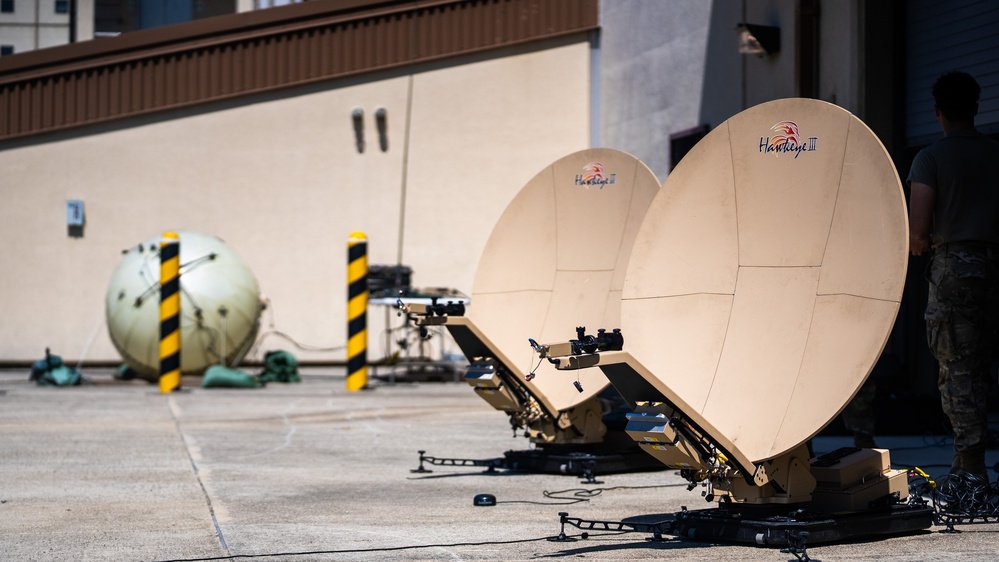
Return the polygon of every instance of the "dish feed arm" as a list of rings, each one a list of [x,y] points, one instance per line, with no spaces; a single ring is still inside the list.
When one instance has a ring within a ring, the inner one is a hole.
[[[545,397],[533,391],[509,359],[482,333],[471,319],[464,316],[464,306],[459,307],[453,303],[440,304],[435,301],[430,304],[408,303],[398,300],[396,306],[401,314],[405,314],[408,320],[423,331],[430,327],[445,327],[470,363],[465,378],[478,394],[497,409],[512,415],[512,422],[519,426],[538,426],[542,419],[557,419],[559,413]]]
[[[564,342],[540,344],[531,338],[529,342],[540,358],[546,359],[561,371],[599,367],[623,397],[640,413],[658,409],[657,416],[664,422],[668,422],[668,430],[661,445],[673,447],[676,451],[685,451],[690,460],[677,462],[677,467],[682,468],[685,461],[692,469],[717,471],[723,464],[732,468],[749,484],[760,487],[772,482],[769,473],[774,462],[755,462],[740,452],[738,447],[718,431],[692,407],[675,393],[649,374],[644,366],[628,353],[623,350],[623,336],[619,330],[612,330],[613,338],[608,338],[606,330],[598,330],[598,336],[586,336],[584,328],[577,328],[577,339]],[[636,419],[634,413],[630,419]]]

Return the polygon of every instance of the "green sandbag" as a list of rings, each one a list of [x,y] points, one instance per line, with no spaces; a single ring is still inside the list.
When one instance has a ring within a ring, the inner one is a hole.
[[[38,386],[74,386],[82,384],[82,377],[78,371],[64,365],[50,369],[41,374],[36,380]]]
[[[40,386],[71,386],[80,385],[83,381],[82,375],[75,369],[64,365],[61,356],[51,354],[49,349],[45,348],[46,357],[33,363],[29,379],[34,381]]]
[[[300,382],[300,377],[298,373],[298,360],[290,353],[283,350],[276,350],[265,353],[264,368],[260,375],[261,382],[280,382],[285,383]]]
[[[218,365],[214,365],[205,370],[201,386],[204,388],[254,388],[262,386],[264,384],[256,377],[237,370]]]

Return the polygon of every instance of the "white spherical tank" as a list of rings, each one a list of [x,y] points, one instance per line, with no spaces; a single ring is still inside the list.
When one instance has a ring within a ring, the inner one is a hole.
[[[180,284],[181,372],[186,375],[201,375],[207,367],[214,365],[233,365],[239,362],[251,347],[257,335],[263,304],[256,279],[246,263],[218,237],[191,231],[179,231],[180,255]],[[161,238],[157,236],[125,251],[121,261],[111,277],[106,296],[106,317],[111,340],[127,365],[143,377],[154,379],[159,375],[160,305],[160,270],[159,247]]]

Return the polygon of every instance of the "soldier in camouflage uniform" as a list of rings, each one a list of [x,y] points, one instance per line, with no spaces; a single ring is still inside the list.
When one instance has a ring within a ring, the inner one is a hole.
[[[962,470],[987,477],[984,458],[987,436],[987,405],[990,365],[999,344],[999,143],[981,134],[974,126],[981,89],[973,77],[961,72],[951,72],[940,77],[933,86],[936,116],[944,132],[944,138],[920,151],[913,162],[908,179],[911,188],[910,211],[910,250],[916,256],[933,249],[928,272],[929,294],[925,314],[928,344],[939,364],[938,384],[943,408],[953,427],[955,453],[951,472]]]

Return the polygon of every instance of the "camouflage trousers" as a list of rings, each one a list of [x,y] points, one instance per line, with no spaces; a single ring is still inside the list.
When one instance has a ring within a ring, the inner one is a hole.
[[[949,244],[937,250],[933,256],[928,270],[929,292],[925,317],[929,347],[939,364],[938,386],[941,394],[942,408],[950,420],[954,434],[954,448],[957,453],[985,450],[987,435],[987,403],[991,362],[999,345],[999,249],[969,244]]]

